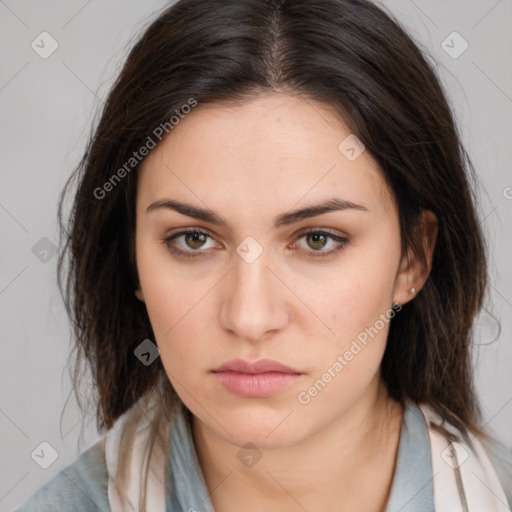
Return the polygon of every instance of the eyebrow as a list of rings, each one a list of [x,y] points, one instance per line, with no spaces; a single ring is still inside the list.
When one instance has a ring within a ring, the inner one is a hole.
[[[319,204],[287,212],[277,215],[274,219],[274,228],[285,225],[289,225],[299,221],[333,211],[341,211],[351,209],[363,211],[369,211],[364,205],[356,204],[350,201],[338,198],[331,198]],[[183,215],[216,225],[228,228],[228,222],[221,216],[211,210],[198,207],[172,199],[162,199],[156,201],[147,207],[147,213],[160,209],[166,209],[173,210]]]

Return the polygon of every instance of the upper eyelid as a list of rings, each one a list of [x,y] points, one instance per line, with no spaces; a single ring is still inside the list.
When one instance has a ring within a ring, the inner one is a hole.
[[[325,234],[337,243],[342,243],[335,238],[348,239],[349,235],[348,234],[334,233],[328,228],[316,227],[318,228],[302,228],[298,233],[294,233],[293,238],[294,240],[298,240],[307,235],[317,233]],[[208,229],[191,227],[192,228],[177,228],[177,230],[164,237],[164,240],[168,241],[172,238],[178,238],[181,236],[191,233],[205,234],[213,240],[219,243],[216,238]],[[201,252],[201,249],[194,250],[190,249],[188,250],[192,252]]]
[[[192,233],[198,233],[202,235],[206,235],[212,239],[212,240],[216,240],[216,237],[211,234],[207,229],[201,228],[181,228],[168,234],[164,236],[164,240],[168,240],[172,238],[178,238],[178,237]]]

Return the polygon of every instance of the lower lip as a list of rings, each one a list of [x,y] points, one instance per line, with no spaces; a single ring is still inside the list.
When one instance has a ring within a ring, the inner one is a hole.
[[[264,397],[272,395],[281,390],[299,378],[301,374],[277,372],[267,372],[256,374],[243,373],[231,371],[214,372],[217,379],[230,391],[244,397]]]

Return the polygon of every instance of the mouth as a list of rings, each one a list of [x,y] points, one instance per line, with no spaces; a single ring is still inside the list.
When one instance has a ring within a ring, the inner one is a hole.
[[[303,374],[299,370],[282,364],[276,361],[268,359],[263,359],[253,362],[237,359],[228,362],[213,370],[213,374],[227,390],[239,396],[245,397],[260,398],[267,397],[273,395],[287,387],[298,379]]]

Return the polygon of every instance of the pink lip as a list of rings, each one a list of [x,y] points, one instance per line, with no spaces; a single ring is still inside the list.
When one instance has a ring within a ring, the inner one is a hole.
[[[231,371],[235,372],[256,374],[268,372],[294,373],[297,374],[301,373],[300,371],[282,364],[274,360],[268,359],[261,359],[254,362],[246,361],[242,359],[236,359],[234,360],[230,360],[212,371],[216,372]]]
[[[255,362],[250,362],[239,359],[228,361],[228,362],[213,370],[213,372],[220,382],[230,391],[238,395],[245,397],[263,397],[272,395],[287,386],[292,382],[299,378],[302,373],[295,369],[269,359],[262,359]]]

